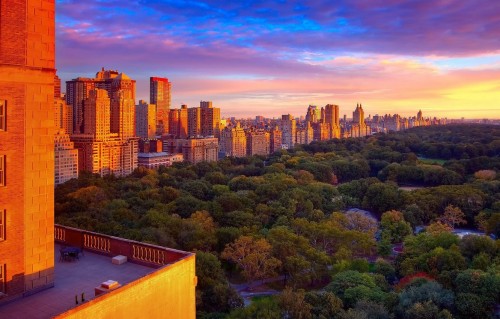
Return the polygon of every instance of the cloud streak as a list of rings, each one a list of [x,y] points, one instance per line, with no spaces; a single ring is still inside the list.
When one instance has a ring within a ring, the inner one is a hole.
[[[167,76],[174,82],[174,105],[184,102],[192,105],[202,99],[213,99],[227,115],[241,115],[257,113],[276,115],[286,109],[302,114],[308,103],[345,103],[347,109],[358,101],[367,101],[380,110],[395,106],[402,113],[421,107],[436,107],[442,115],[456,107],[473,107],[473,103],[500,101],[499,92],[487,91],[483,97],[475,93],[478,87],[486,87],[500,77],[500,2],[481,0],[452,1],[448,0],[425,1],[371,0],[330,1],[322,0],[296,1],[153,1],[57,0],[57,62],[60,75],[65,80],[78,76],[91,76],[102,66],[123,71],[138,80],[138,98],[147,98],[148,76]],[[481,116],[500,111],[499,102],[493,102]],[[456,90],[466,91],[471,95],[456,94]]]

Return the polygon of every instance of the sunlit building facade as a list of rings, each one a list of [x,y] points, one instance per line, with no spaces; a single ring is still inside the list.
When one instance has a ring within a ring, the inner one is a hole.
[[[279,150],[281,150],[282,146],[282,131],[277,126],[270,130],[270,153],[273,153]]]
[[[201,136],[213,136],[219,138],[221,130],[221,123],[220,108],[213,107],[213,106],[211,101],[200,101],[200,114],[201,118],[200,122],[201,126]]]
[[[54,285],[54,234],[54,131],[55,33],[54,17],[54,1],[25,1],[1,0],[0,5],[0,199],[0,304]],[[1,318],[11,318],[1,314]]]
[[[156,132],[158,136],[160,136],[169,132],[169,113],[171,105],[171,88],[172,84],[169,82],[168,78],[156,77],[150,77],[150,103],[156,105],[157,123],[157,128]]]
[[[361,104],[358,104],[354,112],[353,113],[353,118],[349,133],[350,137],[360,137],[367,136],[371,135],[371,128],[365,122],[364,111]]]
[[[219,142],[221,154],[224,154],[224,156],[241,157],[245,157],[247,154],[247,139],[246,134],[243,128],[241,127],[239,121],[235,127],[226,127],[221,133],[220,142]]]
[[[169,154],[177,154],[182,153],[184,160],[194,164],[205,161],[208,162],[217,161],[218,159],[219,148],[218,139],[214,137],[184,139],[176,139],[172,137],[168,137],[163,139],[163,150]]]
[[[282,139],[282,146],[284,146],[289,149],[294,147],[295,146],[296,138],[296,122],[295,117],[294,119],[292,115],[288,114],[286,115],[282,115],[281,123]]]
[[[55,170],[54,177],[55,185],[61,184],[69,180],[74,178],[78,178],[78,149],[74,148],[74,143],[70,140],[70,136],[62,129],[56,131],[54,139],[55,159]]]
[[[264,156],[270,154],[270,133],[263,130],[256,130],[247,132],[246,142],[247,148],[247,156],[258,155],[262,155]]]
[[[135,122],[136,134],[138,137],[151,139],[155,138],[156,134],[156,105],[152,104],[149,104],[142,100],[140,100],[138,105],[135,106]]]

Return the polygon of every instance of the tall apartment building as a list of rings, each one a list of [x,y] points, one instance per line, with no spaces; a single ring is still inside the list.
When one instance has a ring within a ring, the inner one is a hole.
[[[157,135],[160,136],[169,132],[169,112],[171,105],[171,83],[167,78],[155,77],[150,77],[150,103],[156,105],[157,123]]]
[[[54,89],[54,119],[55,131],[54,140],[55,162],[54,181],[56,185],[63,183],[73,178],[78,178],[78,150],[74,148],[74,143],[71,142],[69,133],[72,132],[72,108],[66,104],[65,99],[60,98],[60,91]],[[56,80],[55,85],[60,84],[60,79],[58,83]]]
[[[0,0],[0,202],[0,303],[53,286],[54,282],[54,202],[54,125],[55,33],[54,18],[54,1],[28,1]],[[4,319],[12,316],[0,315]]]
[[[306,121],[304,127],[296,129],[296,143],[299,144],[309,144],[314,140],[315,132],[315,131],[312,126],[310,121]],[[313,123],[314,127],[315,126],[319,123]]]
[[[296,122],[295,117],[294,119],[292,115],[288,114],[286,115],[282,115],[281,123],[282,139],[282,145],[286,145],[284,146],[289,149],[294,147],[296,139]]]
[[[416,120],[414,126],[422,126],[424,121],[423,114],[421,110],[419,110],[417,114]]]
[[[120,138],[125,139],[135,137],[135,81],[131,80],[128,76],[121,72],[119,76],[115,77],[112,82],[112,95],[110,95],[110,123],[111,127],[110,131],[113,133],[117,133]]]
[[[329,124],[329,139],[338,138],[340,138],[341,129],[340,126],[339,109],[338,105],[327,104],[325,107],[325,123]]]
[[[305,120],[310,122],[313,123],[319,122],[321,119],[321,113],[320,109],[316,108],[318,107],[314,105],[309,105],[307,111],[306,115]]]
[[[136,81],[131,79],[126,75],[114,70],[106,70],[103,68],[97,72],[95,78],[88,78],[80,77],[66,82],[66,100],[67,104],[72,106],[73,110],[73,133],[78,134],[83,132],[84,120],[84,110],[83,101],[89,96],[89,92],[97,88],[105,90],[108,94],[108,98],[113,99],[116,91],[125,90],[131,92],[132,96],[130,98],[135,101],[135,93]],[[116,77],[118,81],[114,81]]]
[[[136,134],[138,137],[151,139],[155,138],[156,134],[156,105],[152,104],[149,104],[142,100],[140,100],[138,105],[135,106],[135,120]]]
[[[189,138],[193,138],[201,136],[201,108],[197,107],[193,107],[195,108],[188,108],[188,136]]]
[[[270,152],[270,133],[263,130],[256,130],[247,132],[246,142],[247,152],[247,156],[258,155],[268,155]]]
[[[281,149],[282,143],[282,133],[280,129],[276,125],[270,132],[270,153],[273,153]]]
[[[80,77],[66,82],[66,103],[72,107],[73,113],[73,132],[70,132],[78,134],[83,132],[83,118],[84,114],[83,109],[83,102],[88,96],[90,91],[96,88],[96,81],[93,79]]]
[[[169,113],[169,134],[177,138],[184,139],[188,137],[188,110],[187,105],[182,105],[180,109],[171,109]]]
[[[312,126],[311,127],[311,122],[307,121],[309,122],[306,122],[306,125],[304,129],[305,133],[305,144],[310,144],[314,139],[314,130]]]
[[[220,152],[224,154],[224,156],[245,157],[247,152],[246,141],[247,138],[244,129],[241,127],[239,121],[234,128],[226,127],[221,133],[219,145]]]
[[[330,125],[329,123],[325,123],[322,121],[313,124],[314,138],[315,141],[322,141],[329,140],[331,135],[330,129]]]
[[[67,105],[65,99],[59,98],[54,98],[54,108],[55,122],[56,128],[64,129],[65,133],[70,134],[73,132],[73,111],[71,106]]]
[[[111,132],[111,102],[106,91],[102,89],[96,89],[89,92],[89,96],[83,103],[85,111],[84,116],[84,128],[82,134],[73,134],[71,138],[79,152],[79,161],[78,165],[80,170],[96,173],[102,176],[112,174],[119,176],[124,176],[130,174],[137,166],[138,142],[136,138],[128,136],[132,130],[130,120],[122,121],[128,125],[118,125],[118,132]],[[127,108],[131,105],[124,103],[118,103],[122,106]],[[118,110],[118,112],[124,113],[126,112]],[[120,94],[119,91],[115,94]]]
[[[96,89],[89,92],[89,96],[85,100],[83,104],[85,109],[84,118],[84,126],[83,133],[92,136],[95,141],[103,141],[108,138],[111,132],[110,115],[110,100],[106,91],[102,89]]]
[[[220,108],[214,108],[211,101],[200,101],[201,129],[201,136],[209,136],[220,137],[221,128],[220,127],[221,118],[220,117]]]
[[[386,130],[387,131],[400,131],[401,129],[401,118],[398,114],[392,115],[394,116],[388,115],[384,116],[384,127]]]
[[[364,111],[361,104],[358,104],[354,112],[353,113],[353,119],[352,124],[350,130],[350,137],[358,137],[367,136],[371,134],[371,128],[365,123],[364,112]]]
[[[54,177],[55,185],[61,184],[69,180],[74,178],[78,178],[78,149],[74,148],[74,143],[70,139],[70,137],[63,128],[56,132],[54,139],[55,159],[55,172]]]

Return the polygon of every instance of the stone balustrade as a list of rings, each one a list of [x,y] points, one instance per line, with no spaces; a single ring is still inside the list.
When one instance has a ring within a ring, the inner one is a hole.
[[[128,261],[143,265],[157,268],[176,261],[190,255],[190,253],[154,245],[102,234],[60,225],[55,225],[55,242],[64,245],[77,247],[95,253],[112,257],[118,255],[122,255],[127,257]]]

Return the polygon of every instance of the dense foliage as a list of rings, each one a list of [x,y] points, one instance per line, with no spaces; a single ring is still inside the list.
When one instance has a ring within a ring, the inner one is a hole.
[[[199,315],[211,318],[408,318],[490,318],[500,295],[500,271],[499,242],[485,236],[466,236],[462,239],[450,232],[456,227],[478,228],[488,234],[500,236],[500,127],[490,126],[456,126],[421,127],[397,133],[381,134],[365,138],[335,140],[299,146],[293,150],[277,152],[268,157],[224,158],[216,163],[182,164],[154,171],[140,168],[127,178],[103,177],[85,174],[56,188],[56,221],[61,224],[132,239],[197,252],[197,308]],[[284,274],[286,288],[279,296],[259,299],[243,309],[242,299],[226,279],[252,281]],[[381,220],[380,224],[361,213],[341,213],[352,207],[367,209]],[[426,232],[413,236],[415,226],[430,225]],[[394,255],[393,245],[402,243],[402,254]]]

